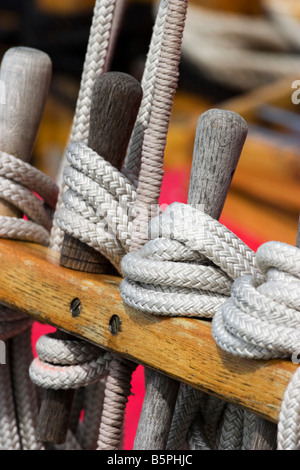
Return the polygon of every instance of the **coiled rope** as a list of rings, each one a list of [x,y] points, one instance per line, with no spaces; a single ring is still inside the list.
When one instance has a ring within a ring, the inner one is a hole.
[[[28,375],[28,368],[32,360],[31,337],[31,328],[33,321],[23,313],[1,306],[0,319],[0,340],[5,341],[10,340],[6,347],[11,349],[10,355],[11,363],[10,367],[0,367],[0,382],[6,386],[1,388],[0,435],[0,449],[21,450],[43,450],[43,445],[35,440],[35,429],[38,406],[36,390]],[[28,219],[0,216],[0,238],[6,238],[34,242],[47,246],[49,242],[49,234],[58,192],[57,186],[50,178],[28,164],[0,150],[0,197],[25,213]]]
[[[150,241],[137,252],[127,254],[122,261],[122,270],[125,277],[120,286],[120,294],[125,303],[137,309],[157,315],[195,316],[212,318],[212,333],[218,345],[231,354],[253,359],[290,358],[300,351],[299,321],[300,299],[299,295],[300,279],[300,249],[278,242],[270,242],[261,246],[256,254],[225,227],[199,210],[187,205],[175,203],[170,205],[163,214],[151,220],[149,224]],[[175,411],[167,448],[175,449],[182,448],[186,438],[192,448],[251,449],[257,425],[256,417],[233,406],[217,400],[223,419],[218,418],[213,433],[207,427],[213,427],[214,416],[206,417],[205,395],[182,384]],[[278,449],[298,449],[300,439],[298,391],[300,386],[298,370],[287,388],[283,401],[278,426]]]
[[[265,276],[265,281],[258,282],[250,276],[245,276],[238,279],[233,283],[231,296],[218,311],[214,317],[212,324],[212,333],[218,345],[229,353],[242,357],[257,359],[284,358],[293,359],[294,355],[298,356],[300,349],[300,329],[299,325],[300,313],[300,297],[299,293],[300,281],[300,249],[283,243],[275,242],[269,242],[258,248],[256,256],[256,263]],[[295,450],[300,448],[299,405],[298,395],[299,389],[299,368],[291,379],[284,396],[278,423],[278,449],[282,450],[291,449]]]
[[[66,152],[66,159],[70,165],[66,167],[64,174],[64,181],[68,188],[64,194],[64,206],[56,214],[57,225],[64,231],[102,253],[120,271],[120,261],[130,247],[131,230],[133,215],[133,207],[136,197],[136,192],[127,178],[95,152],[88,148],[85,144],[70,144]]]
[[[35,242],[47,246],[49,242],[49,234],[58,193],[58,187],[49,177],[27,163],[10,155],[2,151],[0,153],[0,198],[12,204],[23,212],[27,216],[27,220],[13,217],[0,216],[0,237]]]
[[[120,286],[120,294],[125,303],[137,309],[159,315],[172,315],[197,316],[212,318],[218,309],[224,302],[230,294],[230,290],[233,280],[244,274],[258,275],[254,261],[254,253],[240,239],[218,222],[203,212],[188,205],[173,203],[165,210],[164,214],[152,219],[149,224],[149,235],[152,239],[137,252],[130,253],[123,258],[121,267],[124,277]]]

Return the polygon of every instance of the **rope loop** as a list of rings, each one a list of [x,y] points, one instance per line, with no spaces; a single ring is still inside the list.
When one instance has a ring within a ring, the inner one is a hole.
[[[70,144],[66,151],[66,159],[69,164],[64,171],[64,181],[67,188],[64,194],[63,205],[56,214],[56,221],[58,226],[67,233],[85,243],[101,253],[112,262],[116,268],[120,270],[120,262],[125,253],[129,251],[136,193],[132,185],[126,177],[85,144],[80,142]]]
[[[244,274],[252,274],[259,278],[262,277],[254,262],[254,253],[237,237],[224,226],[207,215],[201,209],[179,203],[173,203],[166,209],[164,213],[152,219],[149,224],[149,241],[138,251],[129,253],[123,258],[121,267],[124,278],[120,286],[120,294],[125,303],[139,310],[159,315],[177,315],[207,317],[212,318],[216,312],[229,296],[233,280]]]
[[[49,389],[76,389],[96,382],[107,375],[111,358],[109,353],[105,352],[94,346],[87,343],[75,340],[63,340],[55,339],[50,333],[39,339],[37,343],[37,352],[39,357],[35,359],[30,365],[29,374],[32,381],[37,386]]]
[[[231,296],[218,311],[214,317],[212,324],[212,334],[217,344],[226,351],[237,356],[254,359],[288,358],[299,364],[298,358],[300,353],[300,249],[280,242],[269,242],[260,246],[256,255],[256,264],[265,276],[265,281],[258,282],[252,276],[245,276],[238,279],[233,283]],[[277,431],[277,449],[282,450],[300,450],[300,428],[299,424],[300,410],[299,394],[300,386],[300,369],[298,368],[292,377],[285,392],[281,407]]]
[[[261,272],[265,274],[265,280],[258,283],[256,279],[250,276],[241,277],[233,283],[231,296],[217,313],[214,318],[212,328],[213,335],[218,345],[232,354],[248,358],[260,359],[281,358],[290,358],[295,351],[300,351],[300,250],[284,243],[274,242],[268,242],[259,247],[256,256],[256,262]]]
[[[34,242],[46,245],[49,243],[49,235],[51,228],[53,215],[58,194],[58,188],[52,179],[27,163],[5,152],[0,151],[0,198],[4,200],[23,212],[27,216],[28,220],[14,217],[0,216],[0,237]]]

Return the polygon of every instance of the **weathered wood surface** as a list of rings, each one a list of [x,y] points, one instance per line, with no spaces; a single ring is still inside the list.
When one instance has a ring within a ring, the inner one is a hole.
[[[41,51],[35,49],[23,47],[16,47],[8,50],[3,57],[0,70],[0,77],[1,83],[4,89],[5,102],[0,104],[0,147],[2,151],[10,154],[24,161],[29,162],[32,152],[45,105],[50,83],[52,68],[51,60],[48,55]],[[0,213],[4,216],[19,217],[23,215],[19,210],[9,203],[0,199]]]
[[[20,309],[38,321],[52,325],[132,360],[157,370],[183,382],[243,407],[273,422],[277,422],[283,394],[292,375],[298,366],[287,360],[254,361],[234,357],[226,353],[217,346],[211,334],[210,322],[201,320],[180,318],[162,318],[140,313],[124,305],[119,294],[120,277],[90,274],[69,270],[59,265],[59,254],[39,245],[8,240],[0,240],[0,302],[14,308]],[[70,304],[77,296],[83,305],[80,315],[75,318],[71,315]],[[121,322],[121,331],[117,334],[111,334],[109,326],[112,315],[117,315]]]
[[[116,169],[120,170],[124,159],[134,123],[137,115],[142,96],[142,90],[137,80],[126,74],[119,72],[108,72],[100,77],[95,83],[91,108],[91,114],[88,145],[106,160],[112,164]],[[102,273],[106,273],[110,264],[105,257],[92,248],[66,234],[64,240],[61,252],[61,264],[68,268],[87,272]]]

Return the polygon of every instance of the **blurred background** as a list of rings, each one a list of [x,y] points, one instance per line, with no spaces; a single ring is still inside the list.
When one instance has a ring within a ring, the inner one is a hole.
[[[183,42],[179,85],[175,100],[165,156],[165,177],[162,190],[162,203],[186,200],[196,125],[199,115],[210,107],[221,107],[238,112],[245,118],[249,126],[249,133],[221,220],[235,230],[259,243],[266,240],[275,239],[294,244],[297,229],[300,204],[300,104],[292,103],[292,92],[300,102],[300,82],[295,90],[291,85],[300,78],[300,6],[297,0],[190,0]],[[53,62],[53,76],[50,93],[31,163],[55,178],[68,138],[78,93],[95,0],[0,0],[0,51],[1,57],[10,46],[23,45],[39,48],[49,54]],[[149,44],[157,5],[157,0],[129,0],[125,16],[111,69],[127,72],[140,80]]]
[[[183,42],[179,85],[175,99],[165,155],[165,172],[160,203],[186,202],[197,119],[208,108],[223,108],[237,112],[246,119],[249,127],[249,134],[220,220],[255,250],[262,243],[269,240],[277,240],[295,245],[300,205],[300,0],[190,0]],[[53,76],[49,97],[32,158],[31,163],[55,179],[68,140],[77,98],[95,0],[0,0],[0,59],[8,48],[19,45],[38,48],[48,53],[53,61]],[[151,36],[157,4],[156,0],[129,0],[111,69],[125,72],[141,79]],[[130,398],[126,422],[125,449],[131,448],[143,396],[143,373],[138,367],[133,389],[134,396]],[[41,328],[37,328],[36,335],[41,334]]]

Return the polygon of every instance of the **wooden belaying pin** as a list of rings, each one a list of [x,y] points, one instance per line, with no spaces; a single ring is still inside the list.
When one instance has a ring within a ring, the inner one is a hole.
[[[142,95],[142,90],[137,80],[126,74],[118,72],[108,72],[100,77],[96,82],[94,90],[94,96],[91,107],[91,113],[89,139],[89,146],[93,149],[107,161],[111,163],[116,169],[121,170],[136,117]],[[71,269],[93,273],[107,273],[112,269],[112,273],[116,274],[115,269],[103,255],[77,239],[65,234],[61,253],[60,264]]]
[[[142,98],[142,89],[138,81],[129,75],[119,72],[107,72],[97,78],[94,86],[90,117],[90,123],[88,144],[91,149],[95,151],[116,168],[120,170],[125,157],[129,141]],[[63,443],[66,437],[73,397],[73,390],[47,390],[44,394],[39,415],[36,436],[39,441],[55,444]],[[96,273],[109,273],[111,266],[107,259],[98,252],[72,237],[65,235],[61,253],[60,264],[65,267],[85,272]],[[63,332],[58,332],[59,338],[64,339],[75,339],[70,335]]]
[[[206,112],[199,118],[196,133],[188,197],[188,204],[195,206],[199,205],[201,209],[215,219],[219,219],[234,174],[238,163],[247,134],[248,127],[244,119],[235,113],[223,110],[212,109]],[[146,392],[134,444],[134,450],[162,450],[166,448],[167,441],[179,388],[179,382],[151,369],[145,368]]]
[[[16,47],[8,50],[3,57],[0,70],[0,79],[4,92],[5,102],[0,104],[0,148],[2,151],[12,155],[17,158],[26,162],[30,161],[33,149],[43,112],[49,89],[52,71],[52,64],[48,55],[40,50],[24,47]],[[17,217],[21,217],[24,215],[11,204],[1,199],[0,200],[0,214],[4,216]]]

